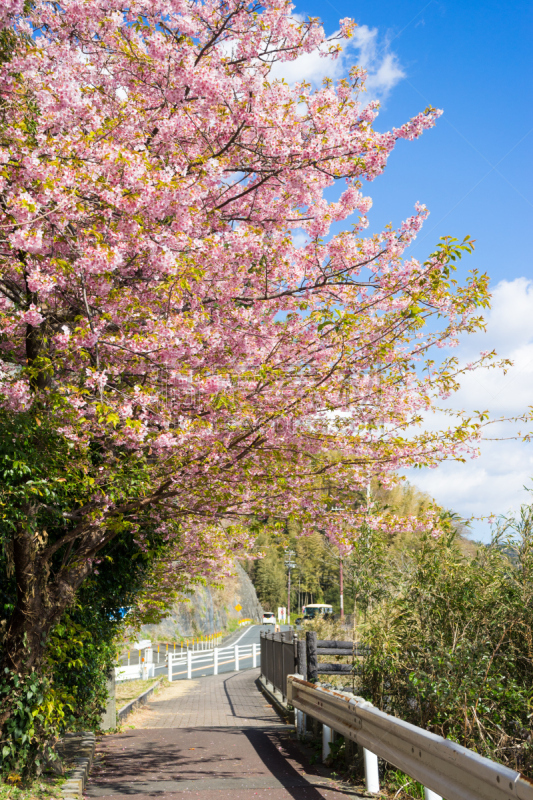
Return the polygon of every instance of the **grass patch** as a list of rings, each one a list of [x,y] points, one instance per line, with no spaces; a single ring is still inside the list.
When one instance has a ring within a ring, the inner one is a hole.
[[[386,771],[385,783],[388,790],[393,796],[394,800],[424,800],[424,787],[419,783],[399,770],[392,768]]]
[[[125,681],[117,684],[116,687],[116,705],[118,710],[131,701],[135,699],[146,691],[161,678],[152,678],[154,679]],[[0,800],[4,800],[3,799],[0,795]]]
[[[223,637],[236,631],[239,627],[239,620],[236,618],[230,618],[227,623],[227,624],[223,633]]]
[[[61,786],[64,782],[65,778],[54,776],[43,776],[34,780],[27,784],[23,784],[20,779],[20,776],[13,774],[4,780],[0,780],[0,800],[55,800],[61,797]]]

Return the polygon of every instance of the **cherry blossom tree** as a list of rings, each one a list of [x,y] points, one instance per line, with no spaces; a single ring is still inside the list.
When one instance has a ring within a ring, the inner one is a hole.
[[[46,471],[34,482],[20,474],[9,497],[11,522],[5,529],[18,597],[12,616],[4,621],[4,667],[23,672],[38,666],[48,633],[117,531],[126,529],[141,542],[148,523],[169,541],[186,536],[189,552],[224,520],[215,548],[217,562],[247,547],[245,520],[262,515],[297,518],[302,531],[326,526],[335,541],[349,543],[349,512],[326,524],[322,478],[342,490],[358,488],[412,464],[433,466],[445,458],[473,455],[480,420],[451,420],[448,430],[432,431],[418,426],[426,413],[457,387],[458,369],[453,358],[432,358],[433,348],[456,344],[458,334],[483,325],[475,309],[488,304],[487,278],[473,273],[462,287],[452,278],[453,263],[473,242],[444,239],[423,264],[405,253],[429,213],[420,203],[400,227],[365,237],[370,200],[362,185],[380,176],[398,139],[415,139],[435,124],[440,112],[430,107],[389,133],[375,130],[378,104],[364,100],[365,71],[356,66],[341,80],[314,90],[305,81],[293,86],[272,75],[272,65],[312,52],[334,60],[354,26],[344,19],[336,36],[327,38],[318,20],[299,21],[284,0],[257,3],[240,0],[104,0],[34,0],[29,7],[10,0],[1,11],[10,43],[0,71],[0,396],[6,429],[40,447]],[[209,563],[209,546],[198,545],[198,564]],[[340,184],[336,200],[326,199],[326,190]]]

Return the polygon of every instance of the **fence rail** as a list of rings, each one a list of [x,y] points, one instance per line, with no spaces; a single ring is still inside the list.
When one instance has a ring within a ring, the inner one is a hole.
[[[261,659],[261,672],[264,678],[285,697],[286,695],[287,679],[289,675],[299,671],[298,644],[298,639],[293,631],[272,633],[260,633]],[[299,646],[305,647],[303,640]]]
[[[220,666],[234,662],[236,672],[242,668],[254,668],[258,666],[258,657],[260,657],[259,646],[255,643],[247,645],[233,645],[223,648],[216,647],[210,650],[196,652],[189,650],[184,656],[169,654],[168,663],[168,680],[172,681],[179,676],[186,675],[187,679],[191,679],[194,672],[212,668],[214,676],[218,674]]]
[[[384,713],[363,699],[347,693],[324,689],[307,682],[297,675],[290,675],[287,682],[287,699],[297,710],[299,731],[303,728],[302,714],[308,714],[323,723],[323,744],[325,753],[333,737],[334,730],[363,748],[367,792],[379,792],[378,755],[425,786],[425,800],[500,800],[533,800],[533,784],[516,771],[485,758],[467,748]]]
[[[316,632],[307,630],[305,637],[299,638],[295,631],[272,633],[261,633],[260,637],[262,658],[261,662],[263,675],[285,698],[288,675],[296,673],[313,682],[317,682],[319,674],[335,675],[352,674],[356,668],[355,659],[370,652],[368,647],[357,642],[333,640],[318,640]],[[319,655],[340,656],[349,657],[353,660],[351,664],[335,662],[318,662]]]
[[[196,655],[209,656],[222,640],[222,634],[215,634],[201,638],[185,640],[176,647],[176,643],[150,644],[149,646],[127,651],[120,656],[121,662],[119,666],[115,668],[115,677],[119,682],[136,679],[146,679],[154,677],[156,668],[168,666],[170,662],[179,663],[180,659],[187,659],[187,655],[190,651]]]

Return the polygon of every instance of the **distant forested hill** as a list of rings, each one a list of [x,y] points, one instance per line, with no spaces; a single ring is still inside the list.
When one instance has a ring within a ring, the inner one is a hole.
[[[291,599],[291,610],[300,612],[303,604],[321,602],[332,604],[335,612],[339,612],[339,576],[340,562],[338,550],[329,542],[324,532],[318,531],[310,536],[302,537],[288,524],[284,532],[274,532],[273,527],[266,523],[259,528],[255,550],[264,554],[262,558],[249,561],[245,567],[256,590],[258,598],[265,609],[275,611],[277,606],[287,606],[287,570],[284,565],[286,549],[294,550],[296,567],[292,572]],[[372,489],[373,499],[383,508],[388,508],[398,514],[419,516],[430,506],[434,504],[432,498],[407,482],[388,491],[377,486]],[[359,550],[353,559],[346,558],[344,565],[344,600],[345,610],[348,614],[353,610],[355,595],[360,582],[356,574],[365,564],[352,562],[366,558]],[[403,554],[417,547],[421,534],[385,535],[383,544],[386,551],[382,557],[401,559]],[[455,523],[459,529],[459,541],[461,548],[466,555],[475,555],[476,545],[468,540],[461,520],[457,519]],[[364,499],[355,497],[354,502]]]

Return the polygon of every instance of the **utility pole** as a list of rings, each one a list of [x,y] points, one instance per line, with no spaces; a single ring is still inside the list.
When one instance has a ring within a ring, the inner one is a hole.
[[[291,570],[289,566],[288,573],[288,589],[287,610],[287,616],[289,624],[290,626],[290,617],[291,613],[290,602],[291,596],[290,598],[291,592]]]
[[[340,613],[341,621],[345,620],[344,619],[344,602],[343,579],[343,557],[339,547],[339,576],[340,598]],[[341,512],[342,508],[335,505],[330,511],[337,512]]]
[[[296,568],[296,563],[292,560],[295,554],[295,552],[291,550],[286,550],[285,565],[288,570],[288,589],[287,612],[287,618],[290,625],[290,604],[291,582],[291,569]]]
[[[344,619],[344,608],[343,585],[343,559],[341,554],[340,559],[340,576],[339,574],[340,582],[340,611],[341,621],[345,620]]]

